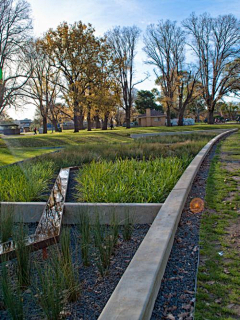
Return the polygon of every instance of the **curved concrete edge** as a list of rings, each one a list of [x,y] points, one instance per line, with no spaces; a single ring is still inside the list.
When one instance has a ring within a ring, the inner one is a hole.
[[[127,214],[135,224],[148,224],[153,222],[162,205],[161,203],[65,203],[63,219],[63,224],[75,224],[79,223],[81,213],[88,214],[91,223],[95,223],[96,215],[99,215],[100,224],[110,224],[113,216],[115,216],[119,224],[124,224]],[[15,222],[34,223],[39,221],[46,204],[45,202],[0,202],[1,212],[7,211],[13,214]]]
[[[188,134],[205,133],[209,133],[213,132],[218,133],[227,131],[229,129],[209,129],[207,130],[203,130],[179,131],[160,132],[147,133],[137,134],[131,134],[130,137],[131,138],[135,139],[151,137],[158,136],[165,136],[182,135]]]
[[[154,305],[161,283],[161,282],[173,243],[175,234],[181,215],[183,208],[192,184],[200,166],[207,154],[215,143],[223,136],[238,130],[237,128],[223,133],[212,139],[208,144],[204,146],[185,171],[164,203],[148,232],[119,282],[98,319],[101,320],[143,320],[150,319]]]

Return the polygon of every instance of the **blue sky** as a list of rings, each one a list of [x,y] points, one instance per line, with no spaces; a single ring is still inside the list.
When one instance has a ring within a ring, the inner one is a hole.
[[[83,0],[28,0],[32,8],[32,13],[34,25],[34,32],[35,36],[40,36],[50,28],[56,28],[59,23],[63,21],[70,23],[80,20],[85,23],[90,23],[95,27],[97,35],[103,35],[107,30],[116,25],[125,26],[130,26],[134,24],[141,28],[143,34],[149,24],[158,22],[158,20],[165,19],[175,20],[179,22],[188,17],[193,11],[197,14],[207,12],[214,16],[232,13],[238,18],[240,18],[240,0],[175,0]],[[149,67],[144,64],[145,56],[141,50],[143,46],[142,40],[140,41],[136,58],[136,80],[143,79],[145,71],[150,71],[151,77],[143,83],[137,86],[138,89],[144,89],[151,90],[154,86],[154,75]],[[9,112],[15,118],[34,117],[34,111],[32,107],[17,113]]]

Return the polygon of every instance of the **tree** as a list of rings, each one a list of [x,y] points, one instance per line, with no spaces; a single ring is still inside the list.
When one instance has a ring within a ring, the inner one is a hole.
[[[130,128],[131,111],[133,103],[133,90],[136,85],[144,80],[134,83],[134,60],[136,53],[136,48],[137,42],[140,36],[140,30],[137,26],[127,27],[121,27],[119,26],[114,28],[106,33],[107,42],[112,49],[114,53],[116,61],[118,61],[118,66],[116,75],[122,88],[122,92],[124,104],[123,107],[125,111],[126,115],[126,128]]]
[[[143,49],[147,55],[148,59],[146,63],[156,67],[154,71],[157,77],[157,82],[161,87],[161,91],[164,99],[161,101],[166,105],[167,113],[167,126],[171,125],[170,117],[174,104],[174,96],[176,93],[177,85],[176,76],[184,59],[185,33],[175,22],[168,20],[166,21],[160,21],[156,26],[152,25],[148,26],[146,34],[144,38],[145,47]]]
[[[188,106],[187,111],[188,115],[194,116],[196,122],[200,122],[200,116],[204,113],[206,113],[205,101],[204,100],[201,96],[202,95],[198,95]]]
[[[30,30],[32,29],[32,23],[30,15],[30,6],[26,0],[20,0],[16,2],[12,0],[0,0],[0,73],[4,75],[3,80],[0,75],[0,115],[8,106],[15,106],[16,108],[17,98],[21,95],[21,91],[31,73],[31,69],[28,74],[22,69],[22,65],[25,58],[25,49],[29,39]]]
[[[35,104],[39,111],[42,117],[43,127],[43,134],[47,133],[47,121],[49,116],[49,112],[53,113],[53,107],[56,101],[57,96],[59,92],[59,71],[54,68],[53,67],[50,62],[49,56],[45,53],[42,47],[41,40],[38,40],[30,44],[28,54],[29,59],[25,62],[25,70],[32,69],[31,75],[27,82],[27,84],[23,90],[25,97],[31,100]],[[55,124],[53,119],[53,123],[56,129],[57,124]]]
[[[90,73],[93,77],[95,70],[96,72],[98,55],[100,48],[100,42],[94,35],[95,31],[91,24],[85,25],[80,21],[69,26],[66,22],[59,25],[56,30],[49,29],[43,42],[46,51],[51,59],[52,63],[61,73],[65,81],[61,85],[62,91],[66,100],[73,109],[74,121],[74,132],[78,132],[80,128],[83,129],[83,125],[84,113],[83,104],[86,103],[86,93],[92,81]]]
[[[232,102],[218,102],[217,104],[217,108],[218,106],[220,107],[221,115],[225,118],[229,119],[230,120],[236,120],[237,116],[240,111],[240,103]]]
[[[156,103],[155,100],[155,96],[153,92],[146,90],[141,90],[137,92],[137,98],[135,101],[135,106],[137,110],[140,114],[144,114],[145,113],[147,108],[158,110],[161,110],[162,112],[162,106]]]
[[[214,122],[213,114],[217,102],[221,99],[235,90],[240,89],[239,80],[239,64],[236,59],[239,54],[239,43],[240,39],[239,26],[239,21],[232,15],[226,15],[213,18],[206,14],[200,15],[198,18],[194,13],[182,23],[192,38],[190,45],[198,60],[198,66],[200,73],[200,78],[202,85],[202,95],[206,103],[208,110],[208,123],[211,124]]]
[[[179,111],[178,112],[178,124],[179,126],[183,126],[184,113],[188,105],[194,101],[200,94],[200,91],[201,85],[197,80],[197,78],[198,74],[191,71],[187,71],[177,70],[176,73],[176,88],[177,86],[176,95],[177,95],[176,100],[176,105],[175,110]]]

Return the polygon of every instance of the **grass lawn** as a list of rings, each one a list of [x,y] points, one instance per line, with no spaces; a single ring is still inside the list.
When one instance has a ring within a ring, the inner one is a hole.
[[[0,141],[0,147],[4,147],[5,143],[9,148],[18,147],[43,147],[47,146],[52,147],[61,146],[76,145],[84,143],[97,142],[95,143],[104,142],[127,142],[131,141],[130,135],[136,133],[168,132],[189,131],[220,129],[230,129],[235,128],[240,126],[238,125],[206,125],[202,124],[200,125],[177,127],[139,127],[127,129],[122,127],[115,128],[112,130],[103,131],[99,129],[94,129],[90,132],[86,131],[88,130],[81,131],[78,133],[73,133],[73,130],[67,130],[61,133],[52,133],[37,135],[25,135],[4,137],[4,142],[3,139],[3,135]]]
[[[195,319],[200,320],[207,319],[211,320],[216,319],[240,319],[240,258],[240,192],[240,132],[231,136],[221,143],[218,152],[213,161],[210,168],[210,172],[207,183],[206,198],[207,207],[202,218],[200,232],[200,263],[198,277]]]
[[[6,165],[19,161],[38,156],[47,153],[57,150],[54,148],[43,149],[37,148],[30,148],[32,147],[26,148],[27,147],[23,148],[9,148],[11,149],[5,148],[0,148],[0,166]]]

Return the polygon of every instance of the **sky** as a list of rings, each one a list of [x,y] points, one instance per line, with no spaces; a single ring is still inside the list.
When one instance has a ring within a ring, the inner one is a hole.
[[[142,37],[146,29],[149,24],[155,24],[160,20],[164,20],[168,19],[179,22],[179,23],[186,18],[193,12],[200,14],[207,12],[214,17],[221,15],[232,13],[238,18],[240,18],[240,0],[156,0],[28,0],[32,9],[33,24],[34,28],[33,32],[36,37],[42,36],[49,28],[56,28],[61,22],[65,21],[70,24],[80,20],[84,23],[91,23],[95,29],[97,36],[101,36],[108,30],[115,26],[128,26],[137,25],[142,31]],[[145,64],[146,57],[142,49],[144,45],[142,40],[140,40],[138,46],[135,64],[135,68],[136,82],[145,78],[146,71],[150,73],[149,79],[135,87],[140,90],[151,90],[155,85],[155,76],[150,66]],[[34,118],[35,110],[33,106],[29,106],[17,112],[10,110],[9,115],[15,119]]]

